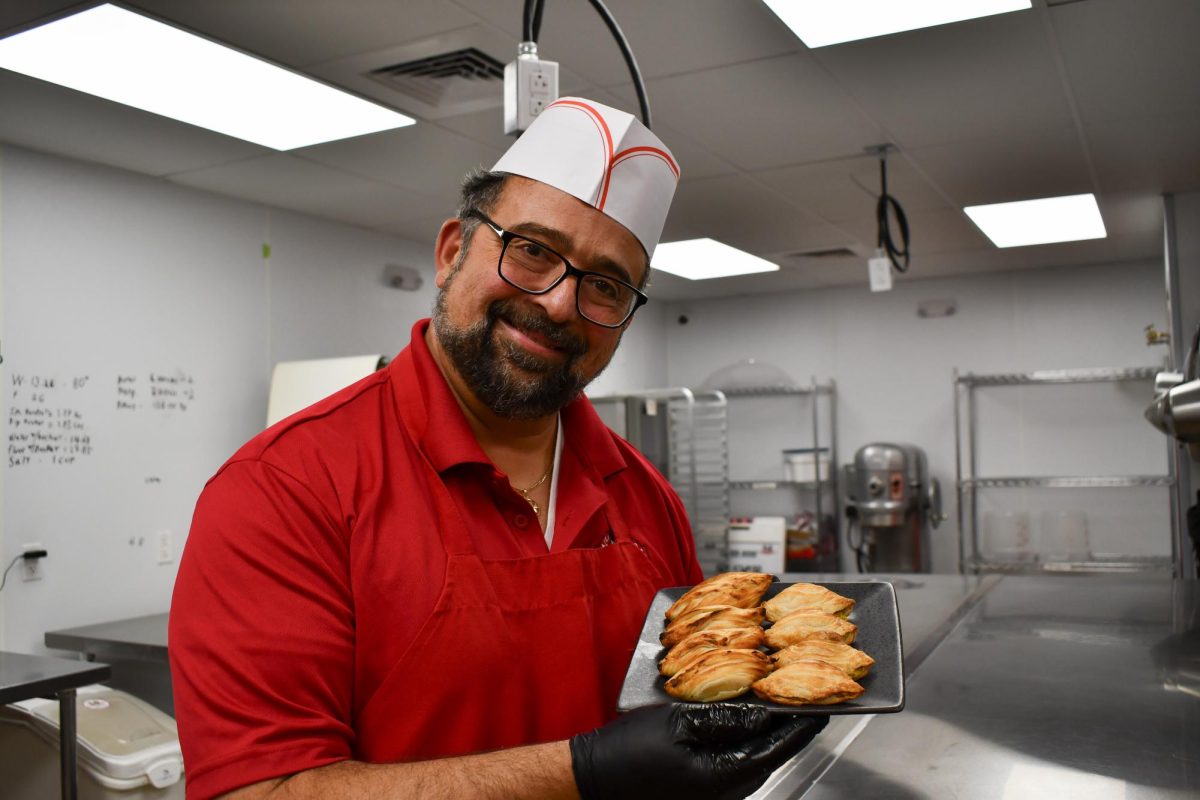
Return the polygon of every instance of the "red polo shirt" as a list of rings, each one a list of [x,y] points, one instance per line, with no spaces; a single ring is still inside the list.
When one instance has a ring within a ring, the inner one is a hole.
[[[176,582],[170,618],[169,644],[175,703],[190,799],[214,796],[248,784],[354,757],[355,718],[430,616],[442,587],[447,559],[436,525],[431,489],[420,459],[428,458],[450,492],[484,560],[526,557],[547,553],[542,532],[527,503],[483,453],[424,341],[428,319],[413,326],[410,369],[399,361],[264,431],[240,449],[207,484],[198,502]],[[554,550],[602,546],[610,533],[604,503],[616,502],[632,535],[680,586],[701,580],[685,510],[666,480],[633,448],[605,427],[585,397],[562,409],[564,444],[559,473]],[[401,404],[420,410],[410,428],[398,413]]]

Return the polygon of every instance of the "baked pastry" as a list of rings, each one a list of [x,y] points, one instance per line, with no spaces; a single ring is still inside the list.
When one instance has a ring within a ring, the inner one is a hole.
[[[690,662],[665,683],[665,692],[678,699],[693,702],[710,702],[723,700],[738,696],[749,690],[752,684],[770,673],[772,669],[771,661],[767,655],[758,650],[721,648],[703,653]]]
[[[688,662],[704,652],[722,648],[745,649],[757,649],[764,643],[764,632],[759,626],[743,628],[710,630],[699,631],[688,636],[673,647],[659,665],[661,675],[672,677]]]
[[[660,636],[660,642],[667,647],[673,647],[690,634],[703,630],[741,628],[758,626],[764,621],[765,613],[762,607],[744,609],[726,605],[703,606],[685,613],[670,622]]]
[[[696,585],[677,600],[667,611],[665,616],[668,622],[673,620],[687,612],[703,606],[724,605],[746,608],[756,607],[774,579],[774,575],[749,572],[730,572],[717,575]]]
[[[839,703],[856,698],[864,692],[864,688],[839,669],[825,662],[812,660],[808,661],[797,661],[782,667],[751,685],[756,695],[765,700],[785,705],[826,705]]]
[[[804,610],[817,611],[842,617],[847,617],[857,601],[838,594],[820,585],[808,583],[799,583],[788,587],[763,604],[766,609],[767,619],[774,622],[794,612]]]
[[[816,660],[825,662],[842,670],[848,677],[857,680],[867,675],[875,660],[863,651],[839,642],[811,639],[783,648],[771,656],[776,669],[801,660]]]
[[[857,626],[847,620],[826,613],[811,611],[799,611],[788,615],[777,621],[767,630],[764,637],[768,646],[776,650],[810,639],[820,639],[848,644],[854,641],[857,631]]]

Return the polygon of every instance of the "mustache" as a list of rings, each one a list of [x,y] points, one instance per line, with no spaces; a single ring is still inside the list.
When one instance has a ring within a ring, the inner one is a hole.
[[[494,327],[495,321],[499,319],[521,331],[535,333],[547,340],[556,348],[572,356],[578,357],[586,353],[588,349],[586,341],[572,334],[564,328],[552,322],[545,316],[523,306],[513,299],[495,301],[489,305],[487,313],[489,330]]]

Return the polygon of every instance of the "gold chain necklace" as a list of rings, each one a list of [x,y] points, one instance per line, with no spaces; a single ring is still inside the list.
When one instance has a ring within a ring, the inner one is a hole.
[[[530,505],[536,515],[540,515],[540,508],[538,503],[528,494],[540,486],[550,477],[553,467],[548,471],[531,486],[523,489],[519,487],[513,486],[524,498]]]

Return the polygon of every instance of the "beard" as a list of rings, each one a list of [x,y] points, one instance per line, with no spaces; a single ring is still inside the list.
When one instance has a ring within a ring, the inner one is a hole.
[[[530,420],[556,413],[577,396],[596,375],[585,375],[579,362],[588,349],[586,341],[550,321],[540,308],[525,305],[517,299],[495,300],[487,308],[484,318],[465,326],[457,327],[450,320],[446,307],[446,296],[453,281],[455,270],[438,295],[433,316],[434,333],[439,343],[472,393],[497,416],[513,420]],[[496,323],[500,320],[520,331],[536,334],[567,355],[565,359],[544,359],[494,335]]]

